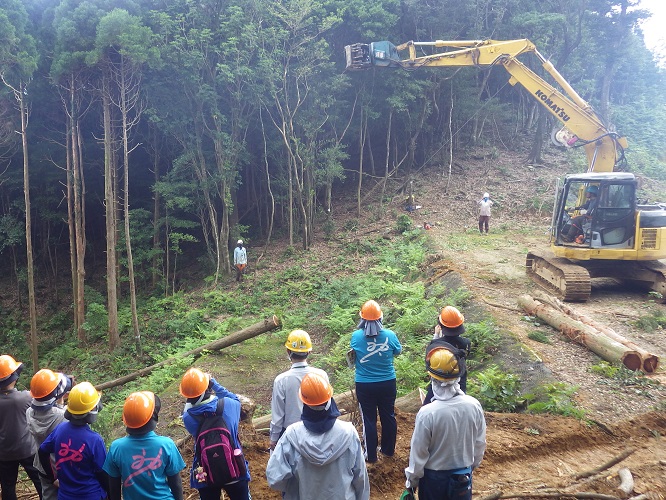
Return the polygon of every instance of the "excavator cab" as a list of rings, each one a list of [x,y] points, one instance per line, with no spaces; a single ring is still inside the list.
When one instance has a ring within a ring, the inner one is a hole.
[[[607,249],[630,249],[635,247],[636,221],[636,181],[632,173],[611,173],[567,175],[558,200],[555,229],[555,245]]]

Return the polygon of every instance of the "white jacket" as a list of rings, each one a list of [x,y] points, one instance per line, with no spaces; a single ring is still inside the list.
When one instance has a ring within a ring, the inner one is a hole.
[[[284,492],[284,500],[314,499],[329,500],[368,500],[370,496],[370,486],[360,441],[357,431],[351,423],[338,420],[330,430],[322,434],[311,433],[301,421],[290,425],[280,439],[267,464],[266,474],[268,483],[271,488]]]
[[[477,468],[481,462],[486,448],[486,424],[482,408],[477,399],[467,395],[460,395],[446,401],[435,400],[421,408],[416,417],[414,430],[411,441],[409,465],[405,470],[407,479],[413,486],[417,486],[419,480],[424,474],[424,469],[439,471],[453,470],[468,467]]]
[[[327,381],[329,380],[327,373],[323,370],[311,366],[305,361],[293,363],[289,370],[278,375],[274,382],[271,403],[271,407],[272,419],[270,425],[270,438],[271,442],[277,442],[282,432],[290,425],[301,420],[301,416],[303,404],[299,396],[300,384],[305,375],[311,373],[315,373],[319,375]]]

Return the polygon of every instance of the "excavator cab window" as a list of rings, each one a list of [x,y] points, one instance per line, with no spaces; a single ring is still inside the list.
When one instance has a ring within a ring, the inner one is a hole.
[[[633,239],[635,232],[635,183],[609,180],[595,183],[579,181],[573,181],[565,185],[558,222],[558,244],[567,245],[582,245],[594,248],[629,248],[633,246]],[[596,193],[596,199],[588,194],[589,192]]]

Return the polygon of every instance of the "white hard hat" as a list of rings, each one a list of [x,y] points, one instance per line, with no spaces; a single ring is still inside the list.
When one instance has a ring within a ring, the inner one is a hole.
[[[237,244],[241,244],[241,245],[243,244],[243,240],[241,239],[240,238],[237,242]]]
[[[483,195],[484,198],[489,198],[489,193],[485,192]]]

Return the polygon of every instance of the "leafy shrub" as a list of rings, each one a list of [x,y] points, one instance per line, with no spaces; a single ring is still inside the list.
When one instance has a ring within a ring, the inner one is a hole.
[[[411,229],[412,225],[412,220],[408,215],[404,214],[400,214],[396,220],[396,230],[401,234]]]
[[[571,386],[563,382],[554,382],[556,383],[545,384],[537,387],[534,392],[525,396],[529,403],[527,407],[528,412],[535,413],[549,413],[574,417],[580,419],[585,417],[585,411],[576,407],[572,399],[579,386]]]
[[[465,336],[471,340],[472,345],[471,358],[478,362],[482,362],[490,358],[496,350],[501,340],[501,337],[497,329],[491,320],[486,320],[476,323],[466,323],[465,326],[466,327]]]
[[[641,317],[635,322],[635,326],[640,329],[646,331],[652,331],[656,330],[660,328],[666,328],[666,316],[660,311],[653,311],[652,313],[646,316]]]
[[[540,331],[536,330],[535,330],[528,333],[528,338],[535,341],[546,344],[552,344],[551,340],[550,340],[546,334]]]
[[[515,410],[522,401],[519,394],[520,384],[520,380],[518,376],[501,369],[498,366],[494,365],[485,370],[471,373],[467,386],[468,393],[478,399],[483,407],[486,411],[507,412],[511,412]]]

